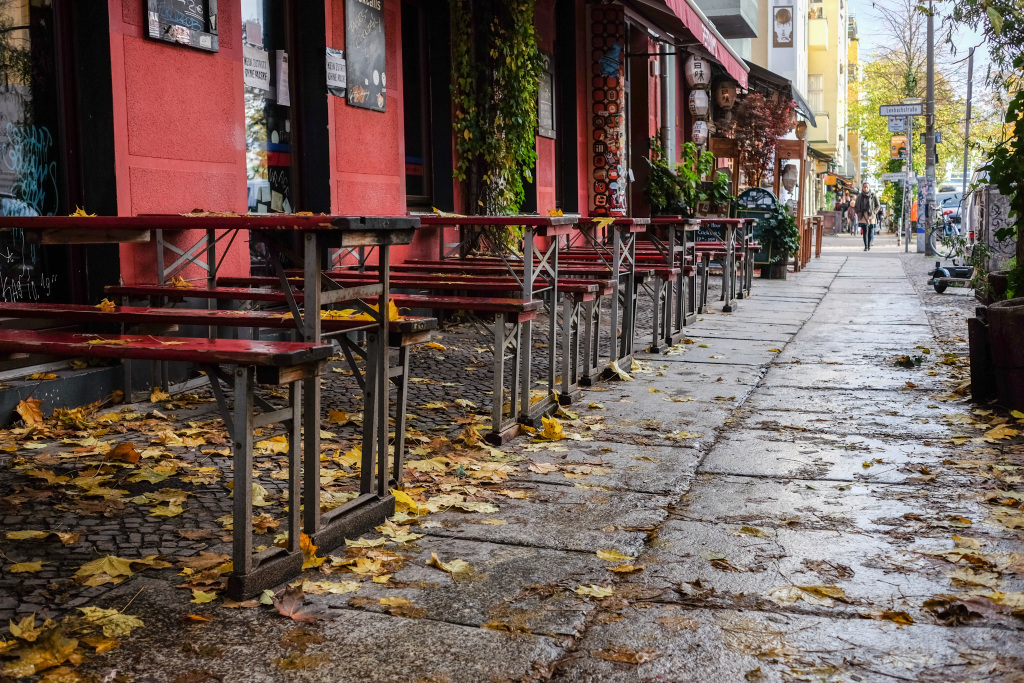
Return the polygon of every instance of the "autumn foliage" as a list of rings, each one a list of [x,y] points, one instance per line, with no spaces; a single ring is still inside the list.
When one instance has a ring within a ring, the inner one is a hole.
[[[760,187],[764,181],[772,178],[777,140],[789,132],[792,126],[792,114],[796,106],[795,101],[782,99],[774,103],[759,93],[749,93],[739,103],[734,114],[735,124],[733,130],[733,136],[739,148],[739,165],[746,177],[747,184],[752,187]]]

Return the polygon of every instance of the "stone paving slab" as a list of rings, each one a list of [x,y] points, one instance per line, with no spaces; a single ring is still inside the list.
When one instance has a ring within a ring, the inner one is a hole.
[[[643,576],[630,575],[647,588],[660,586],[676,588],[684,601],[702,606],[792,610],[827,615],[844,614],[851,617],[870,610],[904,610],[916,620],[932,621],[922,604],[935,596],[959,591],[950,575],[958,566],[923,553],[953,550],[954,539],[923,538],[912,541],[864,532],[841,533],[837,530],[824,530],[781,528],[763,529],[764,536],[753,535],[743,525],[669,520],[659,527],[657,541],[635,561],[644,566]],[[836,586],[844,592],[834,600],[793,599],[786,589],[794,586]],[[1024,581],[1004,576],[997,587],[1006,592],[1021,590]]]
[[[600,463],[600,467],[610,469],[606,474],[593,474],[585,477],[569,472],[568,478],[563,472],[541,474],[525,470],[525,481],[572,486],[578,483],[594,486],[645,493],[668,495],[681,495],[688,487],[703,452],[696,446],[683,443],[670,446],[655,446],[619,443],[604,440],[586,443],[551,444],[552,450],[523,452],[521,445],[510,451],[525,456],[526,460],[518,463],[525,468],[525,462],[559,465],[574,463]]]
[[[951,629],[927,624],[901,628],[892,622],[727,610],[684,609],[674,606],[651,604],[646,608],[608,614],[594,624],[572,653],[559,665],[554,681],[588,683],[635,680],[690,681],[760,681],[773,682],[802,680],[882,681],[903,680],[936,683],[998,679],[999,673],[1018,671],[1024,643],[1015,632],[972,628]],[[614,652],[650,653],[640,665],[606,659]]]
[[[413,619],[355,610],[330,610],[334,620],[304,625],[282,618],[263,608],[215,611],[209,606],[197,606],[164,597],[176,595],[169,585],[141,578],[110,596],[111,604],[120,607],[141,589],[132,604],[134,611],[147,614],[147,627],[120,650],[114,667],[99,660],[83,668],[113,681],[118,676],[156,682],[239,680],[255,683],[290,681],[342,683],[346,682],[443,681],[492,680],[497,671],[511,680],[536,672],[565,652],[562,639],[463,626],[429,619]],[[213,615],[212,621],[204,623],[187,619],[189,613]]]
[[[761,387],[745,404],[746,410],[755,413],[759,411],[783,411],[831,413],[840,415],[881,413],[886,416],[898,415],[905,418],[935,418],[943,413],[942,406],[932,402],[926,393],[907,387],[899,391],[887,391],[864,389],[829,389],[776,386],[772,387]]]
[[[642,546],[647,530],[660,523],[666,516],[665,508],[672,498],[620,491],[607,491],[581,480],[581,488],[548,484],[524,484],[516,487],[527,491],[528,500],[498,499],[499,512],[487,514],[485,518],[505,520],[508,524],[496,525],[481,523],[481,515],[450,511],[431,516],[428,524],[422,524],[423,532],[430,535],[523,546],[585,552],[595,552],[602,549],[614,549],[627,554],[636,554]]]
[[[702,463],[700,471],[710,473],[766,477],[829,480],[856,482],[900,483],[914,476],[910,466],[938,464],[945,456],[945,450],[935,446],[926,446],[917,441],[885,440],[857,435],[841,435],[791,430],[769,431],[740,427],[725,433]],[[871,463],[870,467],[864,467],[864,463]]]
[[[863,482],[839,482],[815,480],[753,478],[740,476],[701,474],[695,478],[693,490],[673,509],[673,517],[695,522],[747,525],[761,529],[778,528],[828,530],[856,533],[863,531],[879,534],[892,532],[901,535],[949,537],[961,533],[977,534],[977,528],[967,533],[958,518],[982,519],[989,513],[983,503],[939,487],[922,490],[919,486],[909,486]]]
[[[873,366],[859,364],[854,367],[850,365],[837,362],[823,363],[791,363],[778,362],[766,372],[765,385],[775,386],[816,387],[843,389],[854,389],[903,390],[909,381],[924,389],[937,390],[946,386],[940,378],[931,376],[919,369],[906,369],[888,365]]]

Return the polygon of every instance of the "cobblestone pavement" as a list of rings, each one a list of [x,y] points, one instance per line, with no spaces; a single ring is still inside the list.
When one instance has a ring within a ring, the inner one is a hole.
[[[229,512],[230,460],[219,453],[224,435],[207,402],[178,398],[127,410],[83,428],[67,415],[63,426],[2,436],[2,532],[53,530],[78,535],[3,540],[1,616],[66,618],[76,606],[110,608],[142,620],[115,648],[78,621],[66,622],[61,640],[45,629],[33,646],[23,634],[3,656],[7,673],[30,652],[63,665],[54,680],[157,681],[557,681],[1019,680],[1024,673],[1024,561],[1021,471],[1024,455],[1017,419],[994,406],[972,407],[961,392],[967,373],[964,317],[974,308],[968,293],[935,294],[925,283],[928,262],[884,237],[866,254],[855,237],[828,237],[822,257],[785,282],[757,280],[753,297],[732,314],[708,313],[690,330],[690,341],[658,356],[643,353],[629,380],[596,386],[535,438],[523,437],[500,450],[472,444],[473,410],[455,399],[488,403],[479,353],[465,329],[445,329],[439,339],[448,348],[417,354],[410,410],[417,415],[402,511],[392,522],[306,571],[302,587],[309,623],[298,623],[259,603],[230,603],[221,596],[227,533],[217,519]],[[335,502],[347,494],[357,403],[352,377],[332,372],[324,407],[350,412],[327,415],[324,463]],[[281,457],[268,439],[257,462],[268,525],[283,516]],[[131,440],[142,460],[87,466],[106,445]],[[90,573],[79,568],[108,554],[132,560],[131,576]]]

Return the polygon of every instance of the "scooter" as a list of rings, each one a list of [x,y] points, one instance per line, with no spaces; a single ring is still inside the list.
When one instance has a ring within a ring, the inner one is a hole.
[[[928,284],[932,285],[937,293],[942,293],[946,290],[948,286],[957,286],[964,287],[968,286],[974,276],[974,266],[959,266],[955,265],[943,267],[940,261],[936,261],[934,270],[930,272],[931,279],[929,279]]]

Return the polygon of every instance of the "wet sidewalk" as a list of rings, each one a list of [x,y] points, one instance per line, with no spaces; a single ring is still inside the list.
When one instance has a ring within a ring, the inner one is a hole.
[[[140,573],[103,595],[99,603],[143,620],[117,650],[90,658],[76,670],[84,679],[130,681],[557,681],[1016,680],[1024,673],[1024,514],[1021,510],[1024,451],[1016,419],[997,410],[977,409],[956,392],[968,375],[955,319],[972,305],[966,297],[934,300],[919,281],[928,264],[884,239],[869,253],[850,237],[828,238],[823,256],[785,282],[756,280],[753,295],[733,314],[710,313],[691,328],[687,342],[660,356],[642,355],[629,380],[595,387],[539,439],[523,438],[479,461],[437,457],[426,443],[414,449],[407,489],[412,502],[393,524],[305,573],[306,624],[291,620],[266,605],[193,604],[173,570]],[[902,355],[911,368],[895,366]]]

